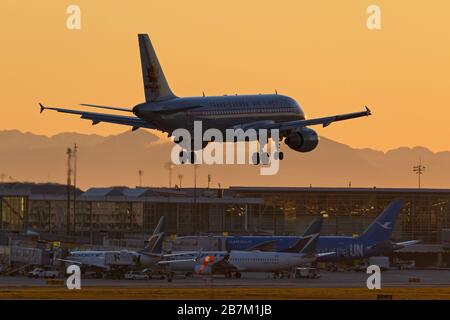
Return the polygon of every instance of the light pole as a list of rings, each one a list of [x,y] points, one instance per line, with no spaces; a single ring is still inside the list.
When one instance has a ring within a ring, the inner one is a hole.
[[[197,211],[197,170],[199,166],[199,164],[196,164],[194,163],[194,204],[194,229],[193,227],[194,234],[197,230],[197,224],[199,223],[199,219]]]
[[[420,157],[419,164],[420,165],[413,166],[413,172],[417,174],[418,176],[418,188],[421,189],[421,176],[424,172],[426,167],[421,164],[421,159]]]
[[[75,235],[76,233],[76,191],[77,167],[77,153],[78,147],[76,143],[74,144],[73,155],[73,184],[74,188],[73,193],[73,231]]]
[[[173,187],[172,186],[172,171],[174,168],[175,167],[173,163],[172,162],[168,162],[165,164],[165,168],[169,171],[169,188]]]
[[[143,170],[139,169],[138,171],[139,179],[139,187],[142,187],[142,178],[144,173]]]
[[[70,218],[71,212],[70,198],[71,190],[71,180],[72,170],[71,166],[72,154],[72,149],[68,148],[66,153],[67,155],[67,205],[66,226],[66,232],[68,236],[70,233],[70,228],[71,216]]]
[[[179,174],[178,177],[180,190],[182,187],[182,181],[184,177],[182,174]]]

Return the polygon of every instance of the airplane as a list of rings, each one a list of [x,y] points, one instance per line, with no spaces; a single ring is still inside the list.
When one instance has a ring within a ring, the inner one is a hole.
[[[133,127],[133,131],[141,128],[154,129],[168,133],[170,138],[175,130],[181,128],[188,130],[194,138],[194,122],[201,121],[203,131],[214,128],[225,134],[227,129],[242,130],[254,129],[256,131],[263,129],[268,130],[279,130],[279,140],[284,142],[288,147],[298,152],[309,152],[315,149],[319,142],[319,135],[308,126],[321,125],[325,128],[334,122],[372,115],[371,110],[366,106],[364,111],[309,119],[298,103],[291,97],[279,94],[234,95],[214,96],[181,97],[176,96],[170,88],[149,37],[147,34],[139,34],[138,38],[145,97],[145,102],[137,104],[132,108],[128,108],[90,104],[80,104],[85,107],[111,110],[133,114],[133,116],[126,115],[119,115],[45,106],[39,102],[41,114],[44,110],[51,110],[63,113],[80,115],[81,119],[91,120],[93,125],[103,122]],[[204,148],[210,141],[203,141],[200,146],[192,142],[184,142],[189,145],[191,163],[195,162],[195,150]],[[281,151],[274,152],[274,158],[281,160],[285,157]],[[255,153],[254,164],[260,164],[260,151]],[[174,142],[180,144],[183,136],[174,136]]]
[[[187,252],[183,255],[183,252],[177,252],[175,257],[168,260],[163,260],[158,263],[160,265],[166,265],[172,273],[180,273],[204,275],[210,275],[223,274],[227,277],[233,276],[240,279],[242,272],[270,272],[276,274],[291,270],[296,267],[314,262],[319,258],[334,254],[334,252],[328,252],[316,253],[316,247],[321,227],[321,223],[313,222],[312,226],[308,230],[308,234],[297,240],[295,244],[283,252],[262,251],[258,250],[244,251],[239,250],[221,251],[211,251]],[[183,259],[185,262],[177,262],[178,259]],[[194,255],[195,259],[189,261]]]
[[[71,251],[65,259],[56,259],[63,262],[80,265],[83,270],[90,269],[103,272],[110,272],[114,275],[121,272],[126,269],[135,267],[150,268],[157,266],[158,262],[166,258],[176,256],[176,254],[164,254],[162,250],[164,235],[164,230],[165,220],[163,215],[159,221],[153,233],[148,240],[147,245],[141,251],[119,250],[77,250]],[[183,262],[183,260],[178,261]]]
[[[317,259],[318,262],[335,262],[356,260],[381,255],[390,255],[395,251],[420,242],[420,240],[415,240],[400,242],[394,242],[390,240],[398,216],[403,206],[403,201],[398,199],[391,202],[384,210],[367,228],[359,237],[343,236],[320,236],[317,245],[317,253],[326,252],[334,252],[334,254],[324,256]],[[292,246],[303,237],[295,236],[213,236],[225,250],[252,250],[256,249],[282,252],[292,247]],[[209,236],[186,236],[176,238],[177,243],[190,242],[195,239],[200,240]]]

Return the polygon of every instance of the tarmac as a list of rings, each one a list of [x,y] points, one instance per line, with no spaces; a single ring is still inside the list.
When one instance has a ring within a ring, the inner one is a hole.
[[[234,278],[225,278],[222,276],[196,276],[192,277],[176,276],[171,283],[164,279],[134,280],[90,279],[81,278],[82,287],[103,288],[275,288],[367,288],[366,285],[367,280],[370,275],[363,272],[334,272],[322,271],[319,279],[293,278],[274,279],[271,274],[265,273],[242,273],[242,278],[238,279]],[[450,270],[389,270],[381,273],[381,287],[400,288],[416,287],[429,288],[450,288]],[[55,284],[45,279],[31,279],[21,276],[13,277],[0,277],[0,290],[5,289],[43,287],[54,287]]]

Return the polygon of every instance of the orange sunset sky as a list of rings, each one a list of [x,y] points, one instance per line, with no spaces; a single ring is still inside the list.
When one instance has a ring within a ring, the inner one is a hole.
[[[346,1],[302,0],[283,1],[247,0],[212,1],[208,0],[174,1],[50,0],[33,1],[1,0],[0,5],[0,81],[1,87],[0,130],[16,129],[49,135],[65,131],[102,134],[122,133],[127,127],[104,124],[95,126],[75,116],[50,113],[39,114],[37,103],[42,102],[52,106],[74,107],[81,102],[129,107],[144,101],[136,33],[149,33],[172,90],[179,96],[201,95],[202,91],[209,95],[279,92],[294,97],[311,117],[315,117],[362,110],[366,104],[372,108],[374,116],[331,125],[326,129],[318,128],[319,134],[355,147],[367,147],[385,150],[402,146],[424,145],[434,151],[450,150],[450,2],[446,0],[421,1],[363,0]],[[381,7],[382,29],[378,31],[367,30],[367,6],[375,3]],[[67,30],[66,25],[66,9],[72,3],[81,7],[81,30]]]

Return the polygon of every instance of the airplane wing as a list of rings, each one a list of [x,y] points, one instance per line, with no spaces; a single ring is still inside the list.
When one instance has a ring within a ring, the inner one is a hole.
[[[74,260],[64,259],[57,258],[56,260],[69,263],[74,264],[81,265],[84,264],[79,261]]]
[[[90,112],[78,110],[67,109],[61,108],[47,107],[40,103],[39,104],[41,109],[40,110],[41,114],[45,110],[51,110],[63,113],[76,114],[81,116],[81,119],[91,120],[93,125],[95,125],[101,122],[104,122],[117,124],[131,126],[135,130],[140,128],[157,129],[155,126],[137,117],[129,116],[124,116],[108,114],[102,113]]]
[[[198,258],[201,253],[201,251],[183,251],[185,252],[180,252],[167,254],[163,254],[161,258],[169,258],[183,256],[191,256],[191,258],[183,259],[179,259],[161,260],[156,263],[159,265],[168,265],[176,263],[187,262],[194,262],[198,261]]]
[[[259,121],[252,124],[244,124],[241,126],[235,126],[235,128],[249,129],[251,128],[256,130],[263,129],[278,129],[280,133],[308,126],[317,125],[321,125],[324,127],[330,126],[329,125],[334,122],[352,119],[371,115],[371,111],[367,106],[365,111],[343,114],[326,117],[309,119],[301,120],[296,120],[276,123],[264,121]]]
[[[190,259],[184,259],[166,260],[162,260],[157,262],[158,265],[168,265],[177,263],[188,262],[193,262],[198,261],[194,258]]]
[[[178,256],[193,255],[197,256],[199,253],[199,251],[184,251],[180,252],[164,254],[163,255],[164,258]]]
[[[107,269],[109,268],[104,265],[98,264],[88,264],[80,262],[81,261],[67,259],[63,259],[57,258],[56,260],[69,263],[71,264],[75,264],[81,266],[85,265],[83,266],[94,267],[103,269]]]
[[[325,252],[323,253],[316,253],[316,258],[319,258],[327,256],[333,255],[337,252]]]
[[[421,242],[421,240],[413,240],[395,243],[390,240],[380,242],[366,248],[369,250],[376,250],[380,252],[390,252],[402,249],[402,248],[416,244]]]

